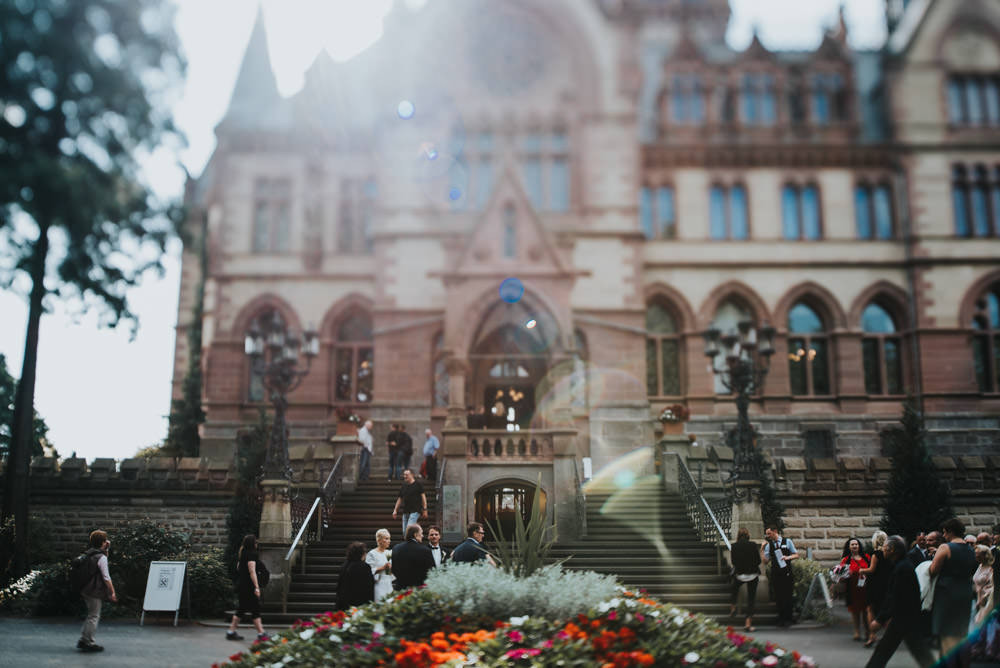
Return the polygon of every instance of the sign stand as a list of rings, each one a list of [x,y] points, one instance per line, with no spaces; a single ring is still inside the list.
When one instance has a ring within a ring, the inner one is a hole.
[[[832,600],[826,582],[824,575],[817,572],[811,582],[803,602],[803,608],[802,612],[803,616],[814,607],[813,603],[814,595],[817,591],[822,594],[826,608],[830,610],[833,606]]]
[[[140,626],[143,626],[146,611],[174,611],[174,626],[177,626],[182,593],[187,590],[188,605],[190,617],[190,598],[189,585],[186,576],[186,561],[152,561],[150,565],[140,621]]]

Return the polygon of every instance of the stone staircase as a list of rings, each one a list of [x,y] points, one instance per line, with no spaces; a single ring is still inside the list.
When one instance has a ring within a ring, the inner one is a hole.
[[[335,609],[337,578],[349,543],[361,540],[369,550],[376,546],[375,532],[383,527],[391,532],[393,546],[402,541],[401,520],[392,518],[392,510],[400,488],[400,481],[386,481],[387,468],[378,472],[373,468],[371,479],[359,483],[354,492],[342,492],[338,497],[328,528],[324,532],[322,541],[308,545],[305,572],[298,564],[294,570],[287,603],[287,612],[282,612],[280,604],[265,604],[262,611],[263,623],[270,625],[288,625],[299,619],[306,619],[317,614]],[[423,480],[427,497],[429,518],[435,518],[435,502],[433,489]]]

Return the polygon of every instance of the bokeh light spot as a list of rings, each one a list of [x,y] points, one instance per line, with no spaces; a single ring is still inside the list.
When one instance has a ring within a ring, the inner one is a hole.
[[[412,118],[415,112],[415,107],[413,103],[408,100],[403,100],[399,102],[397,109],[397,114],[401,119],[406,120]]]
[[[462,195],[462,193],[460,189],[456,187],[452,187],[449,191],[449,200],[456,201],[460,199]]]
[[[534,329],[537,325],[537,321],[534,319],[530,319],[525,323],[525,327],[528,329]]]
[[[523,296],[525,289],[521,280],[515,277],[510,277],[503,280],[499,287],[499,294],[501,299],[506,302],[512,304],[517,303]]]
[[[631,487],[635,484],[636,476],[634,472],[630,470],[623,470],[616,471],[614,478],[614,485],[620,489],[626,489]]]

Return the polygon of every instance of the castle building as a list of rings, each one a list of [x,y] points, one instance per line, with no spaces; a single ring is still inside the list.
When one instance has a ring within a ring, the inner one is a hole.
[[[207,230],[207,274],[202,276],[195,243],[184,253],[173,391],[179,397],[188,357],[186,332],[199,283],[205,285],[203,454],[230,454],[236,437],[269,405],[244,353],[244,334],[262,317],[276,317],[296,330],[317,329],[321,348],[303,384],[288,397],[292,447],[323,446],[351,431],[350,414],[374,419],[378,457],[391,422],[404,422],[420,447],[425,426],[444,435],[445,482],[460,487],[464,520],[487,517],[542,475],[542,489],[556,506],[568,503],[587,456],[596,470],[657,439],[659,412],[677,403],[691,410],[686,428],[703,445],[722,444],[736,409],[703,357],[702,333],[713,326],[727,331],[743,320],[777,329],[770,372],[750,411],[763,447],[774,455],[819,458],[880,455],[880,430],[897,420],[907,394],[923,402],[936,454],[985,455],[995,452],[1000,423],[1000,4],[983,0],[887,0],[888,40],[880,50],[852,50],[842,17],[814,51],[774,51],[756,38],[741,52],[724,42],[731,11],[726,0],[435,0],[414,11],[397,2],[377,43],[344,64],[321,52],[297,94],[284,99],[277,90],[259,15],[225,116],[216,129],[218,145],[203,174],[188,186],[189,231]]]

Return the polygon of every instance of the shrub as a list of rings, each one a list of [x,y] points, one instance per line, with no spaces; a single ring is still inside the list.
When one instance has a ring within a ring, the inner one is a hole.
[[[536,614],[557,618],[566,618],[582,613],[613,596],[617,586],[614,577],[593,572],[564,570],[557,565],[542,567],[530,576],[521,578],[485,564],[452,563],[429,571],[427,588],[442,598],[446,605],[456,609],[464,616],[476,613],[495,618]]]
[[[187,562],[186,573],[191,600],[192,613],[197,616],[213,617],[221,615],[232,603],[233,588],[227,567],[223,561],[223,552],[221,548],[213,548],[206,551],[183,553],[165,558],[167,560]]]
[[[271,431],[271,426],[266,412],[262,410],[259,415],[258,423],[248,432],[240,435],[237,439],[237,484],[226,521],[228,537],[227,544],[223,559],[227,567],[231,579],[235,580],[237,555],[244,536],[258,533],[262,506],[262,500],[258,484]]]
[[[820,622],[829,623],[832,619],[832,614],[825,604],[825,600],[820,592],[815,591],[812,601],[806,601],[806,597],[815,575],[819,574],[824,578],[829,588],[828,569],[817,561],[810,559],[800,558],[790,562],[793,576],[794,597],[797,616],[810,615]]]
[[[464,616],[456,606],[457,600],[446,599],[430,586],[405,592],[349,612],[325,613],[308,622],[299,622],[265,642],[253,644],[249,653],[239,652],[230,657],[231,668],[247,668],[251,666],[349,666],[353,668],[388,664],[409,668],[444,665],[496,666],[671,666],[692,664],[721,667],[777,666],[781,668],[813,666],[812,660],[722,627],[700,616],[618,589],[612,597],[570,618],[549,618],[538,613]],[[543,603],[544,595],[539,592],[536,603]]]
[[[58,555],[53,545],[52,538],[54,532],[52,523],[45,517],[32,515],[29,520],[28,529],[28,536],[29,556],[32,566],[49,563],[58,559]],[[12,516],[6,519],[0,527],[0,554],[12,554],[14,539],[14,518]],[[8,570],[10,564],[4,564],[4,569],[0,576],[0,586],[5,586],[11,582],[11,574]]]
[[[188,534],[175,530],[147,519],[139,521],[127,521],[120,524],[110,535],[112,545],[109,561],[109,569],[120,601],[131,608],[140,609],[143,601],[150,563],[184,551],[188,546]]]

